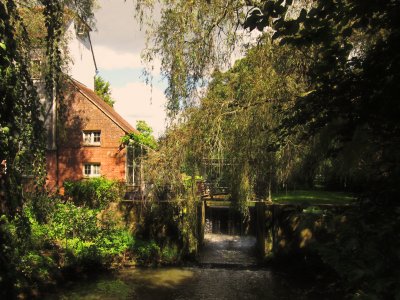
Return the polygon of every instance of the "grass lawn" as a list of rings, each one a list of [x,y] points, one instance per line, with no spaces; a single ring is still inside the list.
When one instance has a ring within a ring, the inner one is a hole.
[[[210,200],[206,200],[206,205],[210,207],[230,207],[231,205],[231,201],[220,201]],[[248,206],[250,207],[254,207],[255,206],[255,202],[248,202]]]
[[[299,190],[295,191],[282,192],[277,194],[273,194],[272,197],[273,202],[277,203],[288,204],[299,204],[303,203],[316,204],[348,204],[353,202],[357,199],[351,194],[342,192],[338,192],[315,190]]]

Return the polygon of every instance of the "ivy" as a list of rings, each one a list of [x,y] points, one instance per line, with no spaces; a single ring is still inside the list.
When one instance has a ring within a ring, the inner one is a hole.
[[[29,55],[30,41],[25,25],[20,15],[20,11],[14,1],[1,1],[0,6],[0,37],[1,45],[0,50],[1,54],[0,59],[0,93],[1,97],[0,114],[0,159],[5,161],[7,165],[7,173],[2,175],[1,196],[2,205],[0,211],[6,211],[13,214],[22,204],[21,185],[23,175],[29,174],[36,175],[38,187],[44,183],[44,146],[43,123],[40,118],[41,114],[41,105],[33,82],[30,73],[30,59]]]

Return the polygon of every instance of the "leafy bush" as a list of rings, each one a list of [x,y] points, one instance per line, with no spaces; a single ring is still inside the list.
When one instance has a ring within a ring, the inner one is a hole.
[[[122,228],[118,228],[116,224],[112,222],[107,218],[104,223],[98,219],[99,210],[92,209],[85,207],[79,207],[70,202],[63,204],[59,203],[56,207],[56,210],[49,224],[49,235],[58,241],[59,245],[67,251],[67,263],[71,265],[89,266],[98,265],[108,265],[116,258],[122,255],[127,249],[131,248],[134,242],[132,235],[126,230]]]
[[[175,245],[166,245],[163,247],[161,252],[162,262],[167,264],[171,264],[176,262],[179,261],[180,257],[180,252],[179,254],[178,246],[174,244]]]
[[[102,177],[85,180],[77,181],[68,181],[64,182],[65,194],[66,196],[71,198],[75,204],[79,206],[83,205],[94,209],[98,208],[103,209],[111,202],[117,200],[122,197],[123,190],[121,182],[113,180],[109,180]]]
[[[89,240],[95,238],[99,231],[97,224],[97,215],[98,211],[84,207],[79,207],[70,202],[63,204],[61,203],[57,204],[55,212],[49,223],[50,229],[51,229],[50,234],[53,238],[59,239],[74,238],[79,238],[85,240]]]
[[[120,255],[130,248],[131,248],[135,241],[132,235],[126,230],[105,230],[96,238],[95,243],[103,257]]]
[[[159,263],[160,261],[161,255],[161,251],[160,247],[154,240],[146,241],[141,240],[137,240],[137,242],[133,245],[132,249],[134,254],[135,254],[137,260],[141,263],[146,264],[150,264]]]
[[[45,193],[40,193],[38,194],[33,194],[28,200],[27,206],[28,210],[32,213],[31,219],[36,219],[40,223],[44,223],[48,222],[55,210],[56,203],[59,203],[59,198],[51,197]]]

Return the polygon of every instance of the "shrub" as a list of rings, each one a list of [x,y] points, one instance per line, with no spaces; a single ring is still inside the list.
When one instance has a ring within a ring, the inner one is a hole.
[[[114,180],[109,180],[102,177],[78,181],[68,181],[64,182],[65,194],[68,197],[72,198],[73,202],[78,206],[83,205],[94,209],[98,208],[103,209],[111,202],[121,198],[123,191],[123,187],[122,183]]]
[[[162,262],[167,264],[171,264],[177,262],[180,258],[180,254],[177,245],[168,245],[168,244],[163,247],[161,252]]]
[[[146,264],[150,264],[159,263],[160,261],[161,255],[161,251],[159,246],[154,240],[146,241],[141,240],[137,240],[135,244],[134,244],[132,248],[133,252],[135,255],[137,260],[141,263]]]
[[[70,202],[63,204],[57,204],[53,217],[49,224],[50,228],[50,235],[54,238],[58,239],[73,238],[79,238],[85,240],[93,239],[98,233],[99,229],[97,225],[97,215],[98,211],[84,207],[79,207]]]

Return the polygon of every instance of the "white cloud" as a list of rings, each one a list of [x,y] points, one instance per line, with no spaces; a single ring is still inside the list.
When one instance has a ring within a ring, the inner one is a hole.
[[[108,47],[102,46],[95,46],[94,50],[98,67],[105,70],[117,69],[128,68],[142,68],[141,58],[139,53],[118,52]]]
[[[118,88],[113,88],[113,98],[117,101],[114,105],[115,110],[125,119],[135,127],[137,120],[144,120],[152,127],[156,136],[160,136],[164,132],[166,123],[166,115],[164,107],[165,107],[166,99],[163,92],[160,89],[154,88],[152,92],[150,86],[140,82],[133,82]]]
[[[98,68],[105,70],[130,69],[138,69],[142,70],[146,66],[141,60],[140,53],[130,52],[119,52],[109,47],[105,46],[95,46],[94,51]],[[160,71],[161,63],[159,59],[156,59],[152,64],[153,70],[150,72],[155,76],[159,75]]]

